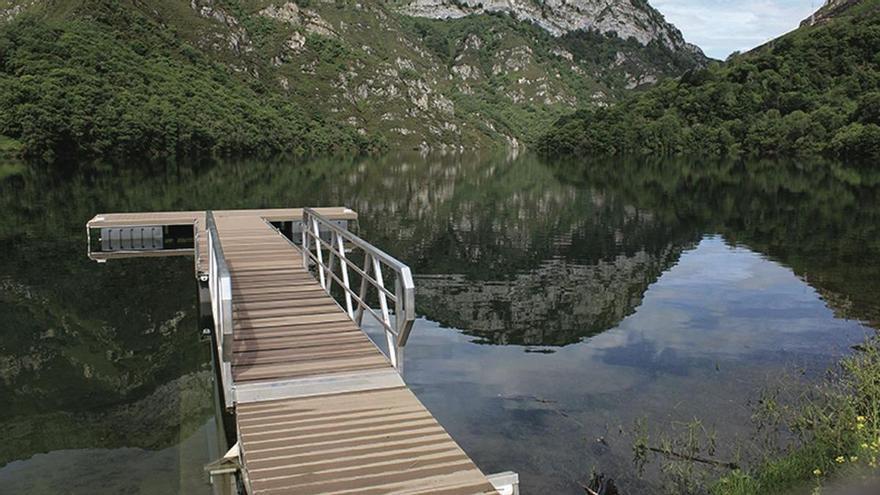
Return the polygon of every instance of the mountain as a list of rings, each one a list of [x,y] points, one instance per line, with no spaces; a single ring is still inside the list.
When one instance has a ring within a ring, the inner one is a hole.
[[[473,15],[493,13],[507,13],[521,21],[537,25],[557,37],[579,31],[596,31],[603,34],[609,33],[622,39],[633,38],[643,45],[656,42],[675,52],[691,52],[700,56],[701,52],[696,46],[686,43],[680,31],[666,21],[658,11],[654,9],[644,0],[625,1],[561,0],[538,1],[530,0],[412,0],[400,10],[408,15],[439,19],[452,19]]]
[[[801,27],[811,26],[828,21],[841,15],[846,15],[849,10],[862,2],[859,0],[826,0],[825,4],[809,18],[804,20],[801,24]]]
[[[846,159],[865,161],[880,158],[880,18],[880,0],[831,0],[800,28],[746,54],[734,56],[725,63],[687,72],[678,79],[670,79],[644,92],[624,99],[611,108],[582,110],[561,119],[539,139],[539,147],[545,154],[621,154],[625,153],[778,156],[826,155]]]
[[[60,158],[127,155],[158,157],[191,153],[292,151],[301,154],[331,151],[367,152],[390,148],[416,148],[449,151],[495,146],[500,143],[516,147],[535,138],[543,128],[574,108],[607,105],[628,93],[708,63],[706,57],[644,0],[504,1],[487,2],[424,0],[390,2],[226,0],[192,0],[187,3],[165,0],[0,0],[0,134],[20,141],[26,154],[50,161]]]

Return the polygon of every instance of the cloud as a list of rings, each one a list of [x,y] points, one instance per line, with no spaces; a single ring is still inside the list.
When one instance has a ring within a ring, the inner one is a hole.
[[[824,0],[651,0],[651,4],[661,12],[667,19],[681,30],[688,41],[701,47],[706,54],[714,58],[723,59],[735,51],[743,51],[756,47],[797,27],[800,22],[821,6]]]

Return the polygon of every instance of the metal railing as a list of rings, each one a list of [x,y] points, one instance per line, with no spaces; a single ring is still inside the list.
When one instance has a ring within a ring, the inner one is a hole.
[[[209,263],[208,274],[208,281],[216,339],[218,361],[226,407],[231,408],[234,402],[232,373],[231,369],[233,338],[233,324],[232,283],[231,276],[225,259],[212,212],[208,211],[206,215],[206,230],[207,234]]]
[[[302,246],[303,265],[307,269],[314,263],[318,282],[331,297],[334,281],[342,290],[346,313],[358,326],[362,326],[364,316],[369,315],[383,328],[386,339],[388,359],[399,373],[403,374],[403,351],[409,337],[415,317],[415,302],[413,278],[409,267],[357,236],[324,217],[311,208],[303,208]],[[351,259],[358,250],[363,255],[362,267]],[[393,293],[385,284],[385,274],[393,276]],[[372,308],[368,300],[378,301],[378,308]]]

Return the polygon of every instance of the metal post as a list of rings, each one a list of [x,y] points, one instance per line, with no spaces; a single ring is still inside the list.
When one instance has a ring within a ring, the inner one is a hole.
[[[386,326],[384,329],[388,348],[389,356],[392,366],[398,369],[397,342],[396,336],[392,334],[389,328],[391,324],[388,307],[386,294],[380,289],[384,288],[384,282],[381,264],[377,258],[372,258],[373,269],[378,288],[377,290],[380,304],[382,318]]]
[[[309,261],[310,241],[308,233],[309,218],[307,210],[303,210],[302,225],[301,231],[302,247],[302,254],[303,268],[308,270],[309,266]]]
[[[320,239],[320,234],[319,225],[317,219],[312,218],[313,233],[315,240],[315,246],[316,252],[320,285],[326,290],[327,288],[326,280],[324,271],[325,267],[323,261],[322,249]]]
[[[334,280],[333,273],[334,273],[336,256],[334,252],[333,246],[335,242],[337,235],[335,231],[331,233],[331,239],[330,248],[328,248],[328,275],[326,291],[329,293],[331,292]]]
[[[345,293],[346,307],[349,317],[354,319],[354,315],[351,295],[349,291],[351,290],[348,269],[348,265],[346,255],[344,249],[344,244],[340,235],[335,235],[336,243],[336,247],[339,254],[343,281],[346,290],[343,292]]]
[[[365,275],[361,275],[361,282],[358,296],[360,300],[356,314],[355,322],[361,327],[363,321],[364,309],[363,305],[366,304],[367,288],[368,281]],[[368,274],[372,259],[369,253],[365,252],[364,257],[363,274]]]

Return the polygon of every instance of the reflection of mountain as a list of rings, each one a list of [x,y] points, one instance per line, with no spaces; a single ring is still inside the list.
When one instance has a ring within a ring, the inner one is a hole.
[[[367,237],[410,263],[417,278],[417,307],[428,318],[479,337],[483,342],[501,344],[566,345],[614,326],[638,306],[646,287],[676,261],[681,250],[698,239],[697,233],[686,224],[659,220],[648,211],[631,206],[613,192],[562,184],[541,164],[527,157],[509,162],[488,160],[421,166],[404,161],[390,166],[353,169],[335,193],[362,214],[361,223]]]
[[[849,168],[835,163],[789,163],[767,162],[741,163],[702,163],[697,166],[687,160],[658,162],[617,160],[613,163],[584,163],[558,164],[554,166],[557,175],[573,186],[579,184],[611,191],[637,207],[651,212],[659,219],[669,219],[690,224],[704,231],[721,233],[731,243],[742,244],[788,266],[807,283],[816,289],[838,317],[862,320],[880,329],[880,224],[880,173],[866,169]]]
[[[61,255],[66,249],[47,245],[42,253],[51,255],[44,263],[18,263],[37,253],[12,255],[0,265],[4,275],[0,282],[0,313],[4,314],[0,337],[0,395],[14,400],[0,411],[0,419],[18,414],[59,410],[73,412],[93,409],[139,398],[149,393],[159,384],[196,370],[207,358],[206,346],[198,341],[192,300],[186,301],[187,290],[165,293],[156,286],[163,283],[176,287],[174,271],[187,266],[183,261],[159,264],[173,273],[156,273],[143,262],[102,266],[92,264],[71,252],[69,258]],[[95,271],[59,277],[54,274],[76,272],[82,264]],[[191,287],[191,271],[183,269]]]
[[[463,329],[489,343],[539,345],[566,345],[613,327],[635,310],[648,286],[677,260],[681,252],[681,247],[671,247],[657,256],[642,251],[629,255],[621,255],[609,261],[601,260],[591,265],[571,263],[561,259],[551,259],[535,269],[518,273],[511,278],[488,281],[469,280],[465,275],[430,275],[417,277],[420,310],[444,324]]]
[[[0,395],[5,401],[0,413],[0,437],[5,439],[0,451],[0,465],[44,451],[70,448],[132,446],[157,449],[175,444],[181,432],[191,431],[204,423],[212,411],[210,378],[201,370],[209,358],[208,346],[198,340],[191,262],[183,259],[143,260],[98,265],[86,259],[83,223],[108,201],[119,202],[107,209],[128,210],[151,203],[131,200],[122,194],[124,178],[107,179],[94,185],[86,176],[59,178],[31,170],[23,176],[0,180],[0,205],[5,213],[0,219],[0,285]]]
[[[128,297],[132,284],[150,285],[149,277],[170,277],[166,282],[182,286],[188,273],[169,275],[163,269],[139,275],[110,264],[109,273],[76,257],[81,255],[81,222],[97,210],[112,211],[260,207],[286,205],[347,205],[359,211],[362,235],[407,262],[418,277],[418,307],[425,316],[477,336],[487,342],[561,345],[609,328],[635,308],[644,289],[704,233],[721,233],[731,242],[743,243],[784,263],[820,291],[837,314],[879,322],[875,279],[879,278],[880,201],[877,174],[827,164],[707,163],[681,162],[650,163],[620,159],[611,164],[544,165],[531,157],[508,158],[390,156],[358,162],[323,160],[306,164],[239,162],[201,170],[183,168],[167,174],[84,177],[69,178],[62,185],[50,178],[24,177],[5,208],[13,214],[0,222],[0,243],[5,247],[29,242],[18,225],[27,224],[31,236],[63,242],[50,271],[73,275],[57,279],[66,286],[47,291],[57,298],[80,292],[78,281],[90,287],[117,284],[113,304],[131,308],[134,319],[169,320],[180,308],[179,301],[160,291],[144,291],[140,296],[153,299],[141,304]],[[35,251],[0,266],[6,274],[11,265],[16,280],[33,285],[31,278],[44,276],[45,253]],[[108,337],[122,343],[119,348],[149,349],[155,338],[135,331]],[[122,329],[126,320],[106,311],[89,326]],[[84,295],[67,302],[79,315],[96,313]],[[140,307],[150,307],[162,317],[145,314]],[[176,340],[175,348],[192,349],[192,345]],[[188,339],[188,332],[174,332],[175,339]],[[174,374],[168,366],[156,363],[156,368]],[[62,328],[57,322],[44,324],[48,328]]]
[[[159,386],[149,395],[137,401],[99,410],[69,411],[36,411],[0,423],[0,435],[4,440],[0,445],[0,467],[13,460],[30,458],[35,453],[68,449],[100,447],[104,448],[133,447],[148,449],[158,449],[167,447],[190,435],[204,424],[213,412],[211,372],[203,371],[185,375],[170,382]]]

